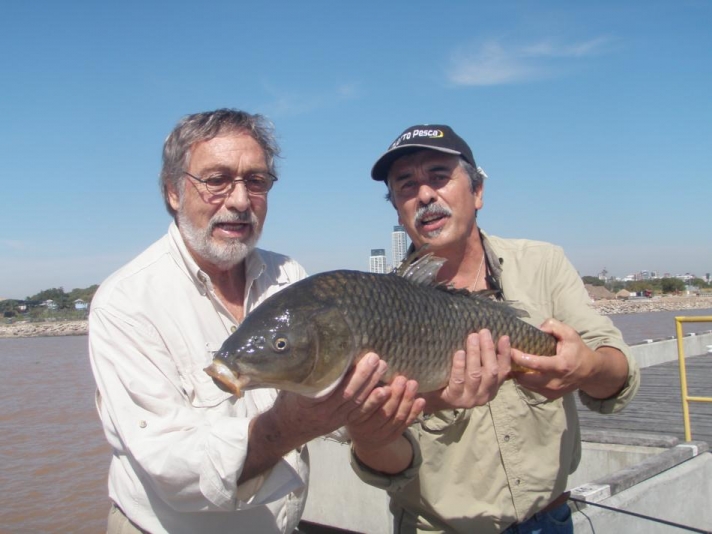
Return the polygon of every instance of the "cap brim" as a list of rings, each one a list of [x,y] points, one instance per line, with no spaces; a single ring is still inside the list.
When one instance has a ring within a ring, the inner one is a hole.
[[[461,152],[451,149],[421,144],[409,144],[394,148],[384,153],[376,162],[373,166],[371,172],[371,176],[373,180],[382,181],[386,181],[391,166],[395,160],[409,153],[424,149],[427,149],[454,155],[462,156]]]

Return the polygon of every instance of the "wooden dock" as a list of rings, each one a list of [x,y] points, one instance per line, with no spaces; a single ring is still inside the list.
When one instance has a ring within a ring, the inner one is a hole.
[[[653,434],[659,436],[670,436],[678,438],[681,443],[685,441],[679,368],[677,360],[641,369],[641,386],[637,395],[622,412],[610,415],[602,415],[591,411],[579,404],[579,413],[582,431],[604,430]],[[688,386],[688,396],[712,397],[712,353],[686,358],[686,370]],[[692,441],[704,441],[712,446],[712,402],[689,402]]]

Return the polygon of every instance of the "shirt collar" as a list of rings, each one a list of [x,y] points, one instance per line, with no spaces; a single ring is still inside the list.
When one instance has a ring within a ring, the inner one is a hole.
[[[196,286],[203,294],[207,291],[212,291],[212,283],[209,276],[198,265],[195,261],[186,244],[174,220],[169,227],[168,233],[172,254],[177,263],[183,267],[186,273],[193,281]],[[253,282],[266,270],[266,264],[262,255],[256,247],[248,255],[245,259],[246,271],[246,295]]]
[[[497,298],[504,299],[501,280],[503,271],[503,258],[498,255],[494,249],[486,233],[480,229],[479,229],[481,241],[483,245],[487,266],[486,276],[488,285],[491,288],[497,291]]]

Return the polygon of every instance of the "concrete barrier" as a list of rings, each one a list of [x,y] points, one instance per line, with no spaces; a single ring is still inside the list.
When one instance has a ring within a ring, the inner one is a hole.
[[[577,532],[667,532],[659,524],[624,514],[594,507],[593,502],[688,525],[712,525],[712,482],[712,457],[705,442],[681,442],[675,437],[662,437],[649,434],[598,430],[582,432],[583,444],[581,465],[569,480],[568,488],[574,498],[590,503],[571,503]],[[332,440],[320,439],[309,444],[312,466],[309,495],[303,520],[319,527],[319,532],[347,531],[391,534],[393,530],[386,492],[363,484],[349,468],[349,446]]]
[[[634,357],[641,368],[677,360],[678,354],[677,339],[674,337],[670,339],[654,341],[649,343],[644,343],[631,346],[631,350]],[[705,333],[701,334],[689,334],[683,337],[684,352],[686,357],[701,355],[708,352],[707,346],[712,344],[712,333]]]
[[[593,504],[569,501],[573,512],[574,530],[577,534],[612,533],[624,532],[629,533],[664,534],[684,531],[672,524],[684,526],[697,532],[712,532],[712,455],[707,449],[707,443],[687,442],[609,477],[572,490],[572,498],[587,500]]]

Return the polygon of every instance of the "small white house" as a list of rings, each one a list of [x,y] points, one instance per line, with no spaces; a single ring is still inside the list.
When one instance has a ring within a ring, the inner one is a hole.
[[[74,302],[74,306],[76,310],[85,310],[88,308],[88,304],[82,299],[76,299]]]
[[[43,306],[50,310],[56,310],[58,306],[52,299],[49,299],[41,303],[41,306]]]

